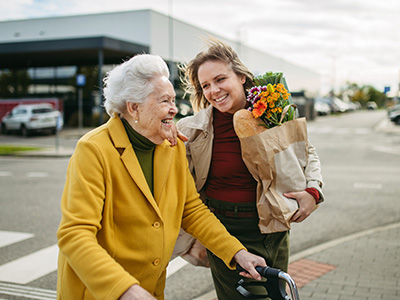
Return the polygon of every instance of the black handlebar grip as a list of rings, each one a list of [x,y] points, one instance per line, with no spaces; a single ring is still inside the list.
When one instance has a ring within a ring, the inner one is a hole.
[[[271,268],[267,267],[256,266],[255,268],[258,273],[263,276],[263,273],[267,271],[263,269],[269,269]],[[244,272],[248,273],[248,271],[246,270],[238,264],[237,265],[236,270],[240,272]]]
[[[268,267],[265,267],[257,266],[255,268],[258,273],[265,278],[279,278],[279,273],[282,271],[279,269],[277,269],[266,266]],[[236,268],[239,272],[248,272],[238,264]]]

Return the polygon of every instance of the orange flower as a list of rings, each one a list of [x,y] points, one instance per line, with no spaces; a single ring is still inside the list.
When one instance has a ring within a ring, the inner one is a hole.
[[[262,101],[258,101],[258,102],[254,104],[254,108],[252,112],[252,113],[255,118],[258,118],[262,116],[262,115],[268,107],[267,107],[266,103]]]

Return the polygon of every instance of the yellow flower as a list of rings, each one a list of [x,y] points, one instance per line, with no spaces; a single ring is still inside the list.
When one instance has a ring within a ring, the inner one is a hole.
[[[275,93],[273,92],[275,91],[274,87],[270,84],[267,85],[267,90],[269,94]]]

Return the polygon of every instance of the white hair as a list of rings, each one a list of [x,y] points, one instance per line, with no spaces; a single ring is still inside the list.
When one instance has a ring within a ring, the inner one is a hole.
[[[107,113],[112,117],[114,113],[121,114],[126,113],[126,104],[128,101],[136,103],[142,103],[146,101],[149,95],[153,92],[154,88],[152,83],[152,79],[158,76],[165,76],[169,79],[169,71],[165,62],[160,56],[147,54],[141,54],[135,56],[116,67],[107,73],[104,79],[104,95],[105,99],[104,104]]]

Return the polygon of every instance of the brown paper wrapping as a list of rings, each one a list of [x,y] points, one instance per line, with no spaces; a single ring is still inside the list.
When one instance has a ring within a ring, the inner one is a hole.
[[[298,208],[297,200],[287,198],[282,194],[288,192],[304,191],[306,188],[306,179],[304,173],[307,161],[307,130],[305,118],[296,119],[286,122],[281,125],[269,129],[259,125],[262,121],[253,117],[249,111],[245,110],[240,110],[234,116],[234,127],[241,144],[242,157],[249,171],[258,183],[257,188],[257,208],[260,220],[259,226],[262,233],[282,232],[290,229],[290,219]]]

